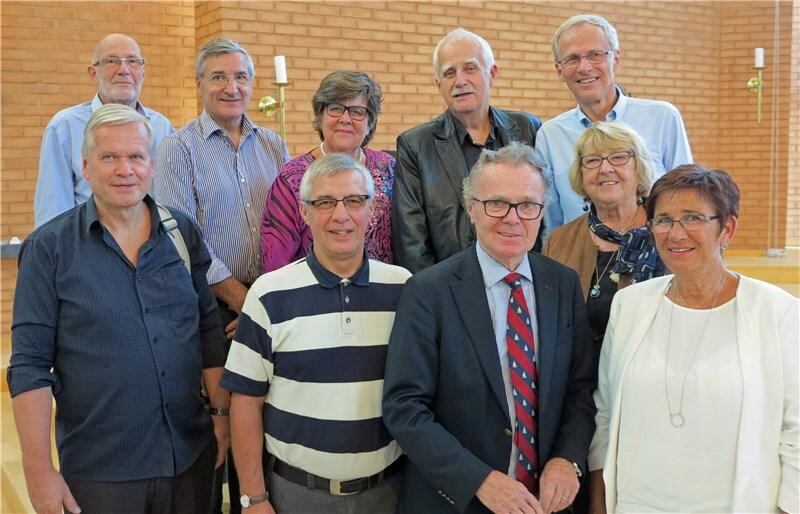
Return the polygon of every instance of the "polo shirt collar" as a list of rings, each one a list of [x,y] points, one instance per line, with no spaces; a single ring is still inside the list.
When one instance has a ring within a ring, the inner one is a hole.
[[[492,287],[502,280],[511,272],[484,251],[479,241],[476,245],[476,251],[485,285],[488,289]],[[532,273],[529,260],[526,254],[514,272],[518,273],[524,277],[532,283]]]
[[[448,110],[447,112],[451,117],[455,131],[458,143],[463,145],[467,140],[469,133],[460,121]],[[496,125],[493,112],[490,108],[489,116],[490,124],[490,131],[486,143],[497,140]],[[470,136],[469,142],[475,145]]]
[[[354,275],[346,279],[342,278],[323,267],[315,256],[312,247],[306,257],[306,262],[319,285],[325,288],[331,288],[336,287],[345,280],[359,286],[367,286],[369,283],[369,260],[366,251],[364,251],[362,266]]]
[[[207,139],[220,130],[223,134],[225,133],[224,129],[217,124],[204,108],[199,121],[203,138]],[[253,123],[251,119],[245,114],[242,115],[241,130],[242,139],[246,139],[251,134],[257,131],[259,127]]]
[[[617,100],[615,104],[607,115],[605,121],[614,121],[624,119],[624,114],[627,106],[628,100],[619,87],[615,85],[615,89],[617,96]],[[579,105],[576,108],[576,114],[580,123],[584,128],[588,128],[593,125],[592,121],[585,115]]]

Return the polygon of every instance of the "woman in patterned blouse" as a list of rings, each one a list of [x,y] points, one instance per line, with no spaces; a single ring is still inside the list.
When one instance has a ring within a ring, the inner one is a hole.
[[[388,263],[394,261],[391,246],[391,201],[395,159],[387,153],[365,148],[375,133],[382,97],[380,86],[365,73],[350,71],[337,71],[325,76],[312,99],[314,117],[313,126],[318,132],[321,142],[319,146],[287,163],[272,186],[266,202],[261,231],[263,267],[265,272],[274,270],[305,256],[311,248],[312,236],[300,213],[300,198],[299,187],[303,175],[314,160],[328,153],[346,153],[361,161],[371,172],[375,185],[374,211],[366,235],[366,249],[369,257]]]

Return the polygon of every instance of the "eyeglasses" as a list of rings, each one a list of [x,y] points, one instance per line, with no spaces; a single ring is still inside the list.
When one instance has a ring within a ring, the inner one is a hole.
[[[353,211],[363,208],[371,197],[368,195],[350,195],[340,199],[325,197],[314,200],[303,200],[303,203],[311,206],[321,212],[329,212],[335,209],[339,202],[342,202],[346,209]]]
[[[129,68],[138,69],[145,65],[145,59],[132,57],[123,58],[115,57],[109,57],[100,59],[91,65],[97,67],[106,67],[104,66],[116,67],[120,66],[123,62],[126,63]]]
[[[558,62],[563,68],[574,68],[578,66],[583,59],[587,60],[590,64],[599,64],[605,60],[605,58],[616,50],[600,51],[594,50],[582,55],[570,55]]]
[[[721,215],[711,216],[696,214],[687,214],[676,220],[666,216],[658,216],[653,219],[648,221],[648,225],[652,233],[659,234],[664,234],[668,233],[676,222],[687,232],[691,232],[699,230],[712,221],[720,218]]]
[[[618,152],[614,152],[606,156],[596,155],[585,155],[580,158],[580,163],[583,168],[588,169],[596,169],[601,167],[603,162],[607,160],[612,166],[621,166],[627,164],[634,154],[632,151],[622,151]]]
[[[250,75],[247,73],[241,72],[234,75],[233,79],[223,73],[214,73],[207,79],[215,86],[226,86],[231,83],[231,81],[235,82],[236,84],[244,86],[250,83],[251,79]]]
[[[513,207],[518,217],[522,220],[535,220],[541,215],[544,205],[533,202],[528,202],[512,203],[501,200],[482,200],[472,197],[472,200],[483,204],[485,214],[490,217],[497,218],[505,218]]]
[[[348,112],[351,119],[358,121],[364,120],[368,114],[368,108],[361,106],[347,106],[337,103],[330,103],[325,106],[325,112],[332,117],[337,118],[341,117],[346,112]]]

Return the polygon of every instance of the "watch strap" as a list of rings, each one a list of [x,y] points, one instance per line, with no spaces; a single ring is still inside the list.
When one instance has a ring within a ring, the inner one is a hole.
[[[264,494],[254,496],[244,495],[240,498],[240,502],[243,508],[247,508],[252,506],[255,504],[263,502],[269,500],[269,493],[265,492]]]

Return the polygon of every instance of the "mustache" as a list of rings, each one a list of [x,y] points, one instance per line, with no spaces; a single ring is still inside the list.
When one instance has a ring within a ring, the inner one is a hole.
[[[463,94],[471,93],[475,92],[473,88],[469,87],[463,87],[459,88],[454,88],[451,93],[451,96],[455,96]]]

